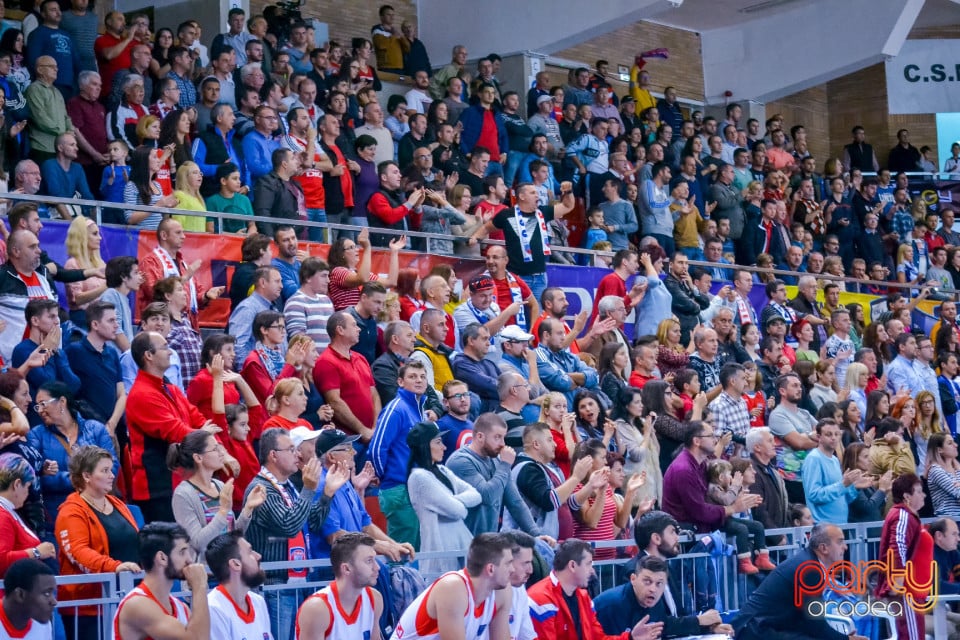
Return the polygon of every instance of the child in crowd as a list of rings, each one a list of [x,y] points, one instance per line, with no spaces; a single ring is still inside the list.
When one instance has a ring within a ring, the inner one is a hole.
[[[221,433],[217,440],[223,445],[226,452],[237,460],[240,466],[240,472],[235,479],[233,498],[233,508],[235,512],[240,512],[243,507],[244,494],[251,481],[259,471],[260,465],[252,443],[247,439],[251,430],[250,423],[251,413],[245,405],[239,404],[228,404],[225,408],[225,418],[228,428],[227,438]],[[254,408],[258,414],[258,419],[262,419],[262,410],[259,405]]]
[[[693,399],[700,391],[700,380],[695,370],[686,367],[677,373],[674,380],[674,385],[679,398],[683,403],[681,408],[676,410],[678,420],[685,420],[687,415],[693,410]]]
[[[220,191],[206,199],[206,206],[208,211],[227,213],[249,216],[253,217],[253,209],[242,182],[239,168],[230,161],[217,167],[216,177],[220,185]],[[229,233],[237,233],[243,235],[257,232],[255,223],[232,219],[224,219],[223,224],[223,231]]]
[[[609,269],[612,267],[612,256],[595,254],[592,258],[591,262],[592,266]],[[608,252],[612,251],[612,244],[608,241],[599,241],[590,246],[591,250],[601,252]]]
[[[587,212],[587,216],[588,228],[586,232],[583,246],[587,248],[592,248],[597,242],[608,242],[609,240],[605,227],[603,210],[595,206],[590,208]],[[578,259],[579,264],[587,264],[586,256],[581,255]]]
[[[742,396],[747,406],[748,411],[751,417],[750,428],[766,426],[766,422],[767,402],[764,394],[761,389],[763,380],[755,362],[749,362],[744,364],[747,386]]]
[[[812,527],[815,523],[808,507],[802,503],[791,503],[788,508],[788,517],[794,527]]]
[[[723,530],[726,534],[736,537],[738,554],[738,566],[740,573],[748,575],[756,574],[760,571],[772,571],[776,567],[770,560],[765,540],[763,523],[748,519],[732,516],[725,519]],[[714,459],[709,462],[707,468],[708,484],[707,501],[724,507],[733,504],[744,489],[744,478],[741,472],[733,473],[731,463],[721,459]],[[751,561],[752,551],[756,553],[755,560]]]
[[[110,142],[108,146],[108,155],[110,162],[104,169],[100,186],[100,191],[105,201],[124,203],[124,190],[129,179],[130,169],[127,163],[129,152],[129,148],[123,140],[118,139]]]

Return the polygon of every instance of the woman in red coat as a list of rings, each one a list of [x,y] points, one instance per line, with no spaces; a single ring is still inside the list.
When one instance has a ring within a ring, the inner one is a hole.
[[[51,542],[41,542],[36,533],[30,528],[16,511],[22,507],[27,498],[30,488],[36,480],[36,475],[33,469],[23,457],[12,453],[0,454],[0,579],[4,575],[11,564],[21,559],[32,558],[44,560],[55,557],[57,551]]]

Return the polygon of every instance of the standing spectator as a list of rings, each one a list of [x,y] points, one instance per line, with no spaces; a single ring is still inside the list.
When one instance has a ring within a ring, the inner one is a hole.
[[[791,502],[803,502],[802,481],[802,464],[809,451],[817,447],[817,441],[810,436],[816,423],[816,419],[798,406],[803,394],[803,388],[799,376],[794,373],[787,373],[776,378],[774,386],[779,398],[779,402],[768,418],[770,430],[777,439],[777,466],[783,478]]]
[[[835,453],[840,443],[840,429],[833,421],[821,420],[816,424],[816,430],[819,437],[818,446],[807,455],[802,466],[802,477],[806,503],[811,512],[815,522],[846,524],[850,518],[848,505],[856,499],[858,490],[873,486],[873,479],[858,469],[843,470]]]
[[[265,266],[257,269],[254,275],[254,283],[253,292],[236,306],[232,311],[228,325],[228,332],[237,338],[237,362],[241,363],[245,362],[248,354],[253,350],[258,336],[254,332],[255,318],[261,311],[276,310],[276,301],[280,296],[282,288],[282,280],[279,272],[275,267]]]
[[[876,486],[871,486],[857,489],[856,498],[848,505],[849,511],[848,521],[852,523],[875,522],[882,520],[887,497],[890,493],[893,477],[892,471],[888,471],[877,478]],[[870,447],[862,443],[854,442],[844,448],[843,461],[843,471],[859,470],[863,473],[864,477],[868,477],[871,471],[870,454]]]
[[[244,191],[246,188],[242,181],[239,167],[228,161],[217,168],[216,177],[220,185],[219,192],[206,198],[205,203],[208,211],[242,215],[253,217],[254,213],[251,202]],[[257,232],[256,222],[247,222],[235,219],[223,219],[222,228],[224,232],[250,236]]]
[[[81,215],[76,217],[71,223],[67,233],[67,252],[70,257],[65,264],[65,268],[84,270],[88,269],[99,270],[106,268],[100,253],[101,237],[99,226],[92,220]],[[67,301],[70,312],[70,319],[78,327],[88,326],[85,311],[91,301],[98,299],[106,288],[105,279],[97,275],[81,282],[66,284]]]
[[[32,354],[40,347],[48,350],[49,357],[44,365],[32,368],[25,376],[30,385],[31,395],[35,398],[39,387],[47,382],[58,381],[65,384],[69,392],[74,393],[79,389],[81,382],[70,368],[68,359],[62,349],[62,333],[60,328],[57,303],[53,300],[39,298],[28,301],[24,313],[27,323],[26,337],[14,348],[10,360],[13,367],[19,367],[30,359]],[[33,425],[38,422],[36,413],[31,411],[28,415]],[[6,331],[12,330],[8,326]]]
[[[418,422],[407,434],[406,438],[410,453],[410,470],[407,483],[411,505],[416,513],[420,528],[420,549],[424,552],[442,552],[458,551],[469,545],[473,535],[464,522],[469,509],[478,506],[481,501],[481,495],[474,487],[460,479],[442,463],[445,449],[442,438],[442,433],[435,422]],[[431,575],[455,569],[456,561],[438,560],[421,560],[421,571]]]
[[[89,5],[88,0],[72,0],[69,4],[69,10],[62,14],[61,27],[71,38],[79,53],[79,62],[78,73],[84,70],[91,71],[97,71],[97,63],[94,51],[95,41],[98,37],[98,26],[99,18]]]
[[[74,132],[79,148],[76,161],[83,169],[86,176],[87,184],[95,187],[100,184],[104,165],[109,163],[111,159],[108,153],[108,145],[106,125],[106,110],[99,100],[102,88],[101,77],[94,71],[81,71],[78,77],[79,93],[68,101],[65,105],[67,113],[75,128]],[[107,194],[101,194],[105,199]]]
[[[143,42],[133,45],[128,66],[120,68],[113,76],[110,85],[104,85],[105,103],[109,112],[115,110],[122,100],[122,95],[126,80],[131,75],[138,75],[143,78],[144,90],[144,96],[143,101],[148,107],[149,112],[161,119],[177,107],[179,96],[179,87],[173,79],[166,77],[161,78],[158,82],[158,92],[154,91],[154,78],[150,73],[151,53],[149,43]],[[164,90],[168,83],[172,86],[173,90]],[[159,93],[159,98],[154,97]]]
[[[141,44],[149,44],[149,30],[141,22],[127,28],[125,15],[120,11],[115,10],[107,13],[104,22],[104,34],[97,37],[89,54],[95,55],[96,61],[94,68],[99,67],[99,71],[106,87],[111,88],[116,74],[122,70],[130,68],[132,61],[132,53],[135,47]],[[148,102],[152,98],[149,94],[147,98]]]
[[[886,558],[892,554],[894,565],[892,569],[903,570],[909,562],[916,566],[928,567],[932,559],[933,541],[931,535],[922,525],[917,512],[924,506],[925,496],[921,480],[916,474],[908,473],[894,479],[891,491],[893,506],[887,514],[883,526],[880,539],[879,557]],[[914,610],[910,602],[922,602],[930,594],[921,587],[909,584],[904,585],[908,591],[901,596],[903,603],[903,615],[896,618],[896,636],[904,640],[921,640],[925,637],[923,613]],[[873,595],[877,597],[896,598],[899,593],[894,590],[890,577],[882,575]]]
[[[362,356],[352,351],[352,347],[359,341],[359,327],[353,315],[346,310],[334,312],[327,323],[327,333],[330,338],[330,344],[317,361],[313,373],[314,384],[334,411],[334,423],[341,429],[349,433],[360,435],[364,442],[369,442],[374,433],[373,429],[375,422],[381,414],[381,404],[370,366]]]
[[[31,159],[38,163],[54,157],[56,153],[55,139],[62,133],[73,130],[74,126],[67,114],[64,96],[54,85],[57,79],[58,62],[48,54],[36,58],[33,66],[36,70],[36,79],[25,91],[26,102],[30,113],[30,123],[28,133],[31,150]],[[49,3],[56,4],[56,0],[45,0]]]
[[[247,172],[248,182],[253,185],[272,170],[272,153],[281,147],[280,142],[273,134],[279,124],[277,112],[269,106],[262,105],[254,111],[254,129],[242,137],[242,152]],[[294,170],[293,174],[299,172]]]
[[[64,100],[68,99],[76,93],[76,76],[82,69],[78,47],[66,31],[60,29],[62,13],[58,0],[42,0],[39,7],[42,24],[29,36],[27,54],[27,62],[30,67],[36,68],[40,58],[48,56],[52,57],[57,68],[56,80],[52,83],[61,91]]]
[[[255,510],[245,534],[254,550],[265,562],[288,561],[308,558],[308,546],[305,539],[308,519],[312,516],[322,521],[329,511],[332,497],[349,478],[349,471],[340,463],[327,473],[323,491],[317,496],[318,483],[321,471],[321,462],[315,458],[306,463],[302,470],[303,488],[298,492],[289,477],[298,471],[298,453],[287,431],[281,428],[266,429],[261,436],[259,459],[262,467],[247,489],[245,502],[263,487],[267,496],[262,505]],[[271,611],[271,630],[276,640],[292,640],[296,613],[301,595],[295,590],[267,591],[267,598]],[[291,579],[306,578],[307,569],[292,568],[286,571],[272,571],[267,573],[267,584],[281,584]]]
[[[370,456],[380,481],[380,505],[388,524],[388,533],[392,539],[402,542],[408,542],[416,548],[420,545],[419,530],[406,484],[410,457],[410,451],[406,436],[417,422],[424,420],[427,383],[425,367],[419,362],[413,361],[402,366],[398,373],[399,388],[396,397],[384,407],[377,421],[370,444]]]
[[[244,166],[241,161],[242,153],[233,128],[236,118],[232,109],[229,105],[220,103],[215,105],[211,111],[211,123],[205,130],[200,132],[193,142],[191,153],[194,161],[199,165],[204,176],[201,192],[205,198],[212,195],[220,189],[216,176],[217,167],[229,161],[240,167]]]
[[[57,514],[55,528],[56,538],[61,544],[58,557],[60,575],[75,576],[84,574],[141,572],[136,521],[126,505],[111,493],[114,487],[115,453],[96,446],[83,446],[71,454],[69,466],[69,479],[74,491],[69,495]],[[63,617],[69,640],[75,640],[97,637],[102,613],[96,604],[65,609]],[[81,583],[61,586],[59,595],[65,600],[80,600],[104,597],[97,583]]]
[[[306,334],[314,343],[318,353],[322,353],[330,343],[330,339],[326,332],[326,323],[334,312],[332,301],[327,296],[330,272],[329,266],[322,259],[310,256],[300,264],[299,275],[300,287],[286,302],[283,309],[288,339],[300,334]]]
[[[155,284],[165,278],[175,277],[180,279],[184,286],[188,298],[184,310],[190,314],[190,322],[194,329],[199,329],[197,310],[219,296],[222,288],[207,289],[193,278],[201,263],[187,264],[181,251],[185,241],[185,235],[181,223],[170,218],[161,222],[157,229],[157,245],[139,264],[143,282],[138,291],[138,305],[141,310],[153,300]]]
[[[929,439],[926,455],[926,466],[924,472],[929,485],[930,496],[936,516],[956,519],[960,514],[960,490],[956,484],[960,478],[960,464],[957,459],[957,445],[951,434],[941,433],[934,433]]]
[[[252,332],[254,345],[240,365],[240,372],[262,404],[266,404],[267,400],[277,381],[284,378],[294,377],[297,364],[303,359],[303,350],[287,349],[286,330],[282,314],[273,310],[265,310],[257,313],[253,321]]]
[[[154,286],[154,302],[164,302],[171,319],[171,331],[167,337],[169,345],[179,356],[184,385],[188,386],[200,369],[202,342],[200,332],[191,325],[188,310],[189,301],[182,281],[175,277],[168,277],[157,282]]]
[[[699,322],[700,312],[708,308],[711,302],[695,287],[688,271],[688,258],[681,252],[677,251],[672,255],[669,274],[664,281],[664,285],[671,295],[672,301],[671,308],[680,321],[681,331],[680,343],[684,345],[689,343],[692,330]]]
[[[761,497],[761,503],[753,508],[751,515],[767,529],[781,528],[790,526],[788,515],[789,504],[786,487],[776,464],[777,452],[774,437],[768,427],[756,427],[748,431],[746,439],[746,448],[755,472],[756,481],[748,488],[750,492]]]
[[[115,305],[100,299],[90,304],[86,318],[89,330],[85,338],[67,345],[66,351],[72,371],[85,382],[77,392],[77,400],[83,403],[87,417],[102,422],[111,436],[115,436],[117,427],[122,422],[126,404],[126,393],[123,383],[119,354],[113,343],[120,332]]]
[[[307,220],[304,194],[300,183],[290,179],[300,171],[300,156],[285,148],[276,148],[271,155],[272,171],[259,179],[254,189],[254,215],[277,219]],[[261,233],[272,236],[275,228],[273,223],[258,222],[257,226]]]
[[[124,202],[131,205],[165,207],[176,207],[178,203],[177,197],[172,194],[163,196],[163,190],[157,179],[157,175],[162,166],[161,159],[151,147],[141,146],[135,149],[132,155],[130,169],[130,178],[124,189]],[[153,212],[126,210],[124,216],[127,224],[142,229],[157,230],[162,220],[162,214]]]
[[[146,520],[173,521],[170,501],[173,489],[171,473],[165,470],[166,447],[173,442],[179,442],[191,431],[200,428],[216,433],[221,429],[213,422],[208,420],[185,396],[181,390],[168,384],[163,376],[169,366],[171,350],[165,338],[159,334],[148,331],[139,334],[134,340],[131,349],[133,359],[139,370],[128,395],[127,419],[131,454],[133,483],[131,498],[140,506]],[[215,419],[220,426],[225,426],[222,414],[215,414]],[[222,386],[218,389],[215,383],[214,394],[222,393]]]

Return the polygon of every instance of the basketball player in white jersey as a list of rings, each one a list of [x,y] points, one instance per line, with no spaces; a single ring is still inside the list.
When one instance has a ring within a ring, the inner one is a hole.
[[[260,556],[242,536],[238,529],[215,537],[208,545],[205,554],[207,564],[219,584],[207,596],[210,613],[210,624],[211,638],[272,640],[268,607],[263,597],[250,591],[264,583],[266,576],[260,565]]]
[[[390,640],[510,640],[509,620],[512,596],[510,577],[512,569],[512,541],[507,536],[497,533],[481,533],[474,538],[468,551],[466,569],[443,574],[413,601],[400,619]]]
[[[142,566],[146,573],[144,580],[121,600],[114,618],[114,640],[144,640],[148,638],[161,638],[165,640],[210,640],[210,622],[207,598],[207,574],[204,565],[195,562],[195,555],[189,544],[189,535],[180,525],[164,522],[150,522],[139,531],[139,553]],[[170,595],[174,580],[185,580],[193,595],[191,607]]]
[[[349,532],[341,535],[334,542],[331,548],[330,558],[335,580],[305,601],[299,611],[296,624],[296,640],[380,640],[379,620],[383,609],[382,595],[373,587],[377,581],[379,566],[376,560],[375,538],[360,532]]]
[[[54,571],[41,561],[32,558],[19,560],[10,565],[3,579],[5,592],[0,605],[0,638],[16,638],[20,640],[53,640],[53,630],[51,621],[57,602],[57,590]]]
[[[512,530],[503,532],[513,543],[512,553],[513,557],[510,579],[512,590],[512,601],[511,614],[509,620],[510,636],[511,640],[535,640],[537,636],[530,615],[530,607],[525,585],[533,572],[533,563],[535,544],[535,539],[527,533],[521,531]]]

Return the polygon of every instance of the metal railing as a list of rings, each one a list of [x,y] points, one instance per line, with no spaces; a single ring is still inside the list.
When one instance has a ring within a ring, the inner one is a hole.
[[[105,209],[134,211],[171,215],[210,218],[214,220],[214,234],[223,234],[223,221],[263,222],[273,225],[281,224],[299,229],[322,229],[331,232],[347,232],[354,234],[365,228],[371,228],[377,233],[399,236],[401,233],[409,238],[444,240],[456,240],[458,236],[417,231],[380,230],[375,228],[339,223],[327,222],[321,223],[307,220],[287,219],[216,212],[202,212],[149,206],[70,198],[63,198],[12,193],[6,193],[2,198],[14,201],[22,201],[55,205],[62,204],[87,208],[93,211],[92,218],[101,226]],[[736,264],[714,263],[703,261],[689,261],[689,265],[707,268],[720,268],[728,271],[743,270],[752,273],[769,273],[779,276],[798,277],[812,274],[779,269]],[[868,285],[890,289],[921,290],[920,285],[891,281],[877,281],[822,273],[816,274],[817,280],[829,280],[844,284]],[[612,257],[614,252],[564,246],[552,248],[556,252],[582,255]],[[135,231],[142,229],[136,225],[109,225],[105,226]],[[505,245],[501,240],[485,239],[481,242],[485,245]],[[479,260],[474,257],[454,254],[450,257],[466,260]],[[410,251],[414,253],[430,254],[426,252]]]

